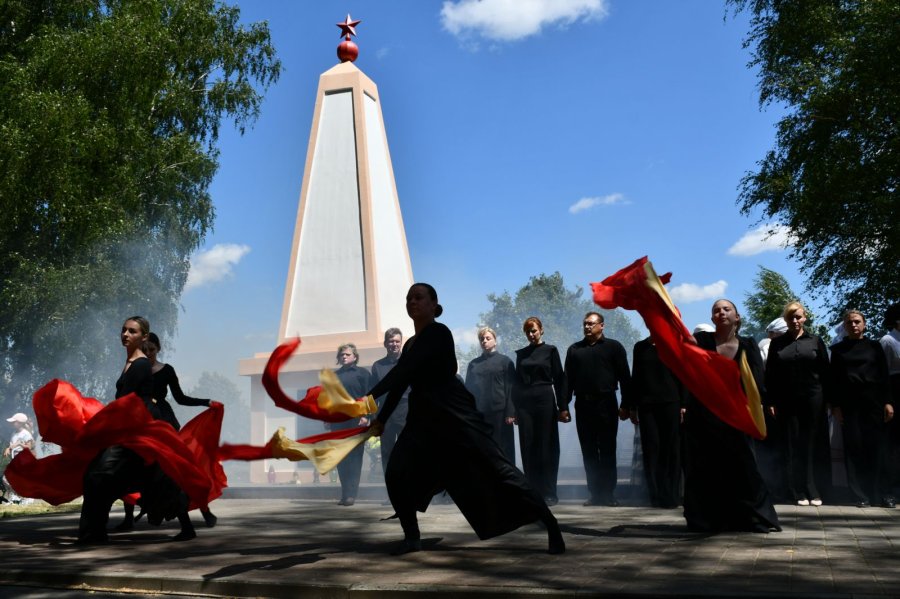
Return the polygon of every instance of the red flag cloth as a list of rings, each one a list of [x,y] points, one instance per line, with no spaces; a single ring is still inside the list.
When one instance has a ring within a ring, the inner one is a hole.
[[[72,384],[55,379],[34,393],[33,403],[39,429],[44,439],[61,445],[63,452],[37,460],[29,451],[22,451],[7,467],[6,477],[19,495],[43,499],[52,504],[65,503],[83,494],[82,477],[90,461],[102,450],[113,445],[120,445],[135,451],[147,464],[158,462],[162,470],[200,507],[206,507],[213,485],[209,477],[196,463],[196,458],[171,425],[164,421],[154,420],[141,399],[134,394],[125,395],[96,411],[99,402],[92,398],[85,398]],[[49,436],[45,434],[45,420]]]
[[[227,479],[218,454],[221,429],[224,416],[224,407],[222,403],[211,400],[209,408],[203,411],[192,419],[177,432],[179,436],[192,455],[195,463],[209,478],[210,489],[205,501],[196,501],[192,498],[190,504],[190,509],[205,507],[208,503],[221,496],[223,488],[227,487]]]
[[[331,470],[357,446],[371,437],[370,427],[365,426],[332,431],[294,441],[284,436],[284,429],[280,428],[265,446],[239,445],[223,444],[219,452],[220,459],[232,459],[248,461],[276,458],[283,458],[293,461],[309,460],[318,471],[323,474]]]
[[[350,398],[330,371],[323,371],[322,375],[328,377],[329,387],[317,386],[309,388],[304,398],[296,401],[287,396],[281,388],[278,379],[278,373],[300,344],[300,338],[293,338],[278,346],[272,353],[263,371],[262,384],[267,393],[278,407],[311,419],[334,423],[342,422],[363,416],[376,410],[374,400],[368,397],[359,399]]]
[[[741,368],[735,361],[697,346],[663,285],[669,281],[671,273],[658,277],[646,256],[598,283],[591,283],[594,301],[602,308],[611,309],[618,307],[637,311],[643,319],[657,348],[660,359],[682,382],[689,391],[722,421],[747,434],[759,439],[765,438],[766,432],[757,388],[746,367],[743,378]]]

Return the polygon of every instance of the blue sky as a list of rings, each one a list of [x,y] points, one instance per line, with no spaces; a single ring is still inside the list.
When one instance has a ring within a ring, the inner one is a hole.
[[[445,309],[443,320],[462,342],[471,338],[480,313],[488,310],[487,293],[518,290],[532,275],[560,271],[568,285],[585,287],[647,254],[660,272],[674,272],[670,287],[689,327],[708,320],[711,301],[725,295],[741,305],[760,264],[786,275],[795,291],[803,292],[803,278],[784,247],[755,235],[757,220],[740,215],[735,202],[741,177],[772,147],[779,107],[759,110],[756,73],[747,67],[751,54],[741,46],[749,25],[744,15],[731,15],[719,1],[531,0],[398,0],[331,2],[263,1],[239,2],[245,22],[267,20],[284,69],[280,81],[267,92],[260,119],[242,137],[230,126],[221,130],[220,168],[211,189],[217,212],[216,227],[194,259],[190,286],[183,295],[179,331],[163,360],[174,362],[188,387],[206,370],[232,376],[246,393],[250,382],[237,377],[237,361],[272,349],[276,343],[293,232],[319,74],[337,64],[338,23],[349,13],[358,20],[359,66],[378,85],[415,279],[434,283]],[[500,348],[507,354],[525,343],[516,338]],[[579,322],[572,322],[572,341],[580,336]]]

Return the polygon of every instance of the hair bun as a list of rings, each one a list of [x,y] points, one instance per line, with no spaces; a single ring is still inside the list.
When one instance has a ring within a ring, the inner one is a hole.
[[[443,307],[439,304],[437,304],[435,310],[435,316],[436,318],[441,316],[443,312]]]

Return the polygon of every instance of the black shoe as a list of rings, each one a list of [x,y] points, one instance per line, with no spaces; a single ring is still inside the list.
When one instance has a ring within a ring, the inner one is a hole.
[[[886,497],[882,499],[881,506],[885,508],[890,508],[892,509],[896,507],[896,501],[894,497]]]
[[[172,541],[177,542],[185,541],[194,539],[197,535],[194,528],[187,529],[183,529],[176,535],[172,539]]]
[[[587,500],[583,503],[583,506],[599,506],[604,505],[601,501],[592,497]]]
[[[605,505],[608,507],[616,507],[620,506],[620,503],[614,498],[610,498],[605,501]]]
[[[347,506],[351,506],[355,504],[355,498],[353,497],[349,497],[341,500],[338,504],[338,505]]]
[[[856,507],[861,508],[866,508],[870,507],[870,502],[867,500],[858,500],[855,504]]]
[[[554,506],[558,504],[560,500],[556,497],[548,496],[544,498],[546,505],[549,506]]]
[[[211,511],[202,511],[201,513],[205,522],[206,526],[210,528],[215,527],[218,519]]]

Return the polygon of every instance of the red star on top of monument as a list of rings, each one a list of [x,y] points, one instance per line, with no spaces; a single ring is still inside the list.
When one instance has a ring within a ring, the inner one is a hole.
[[[341,30],[340,36],[346,36],[349,40],[351,35],[355,36],[356,34],[355,28],[362,20],[352,20],[349,12],[344,22],[340,22],[336,24]]]

